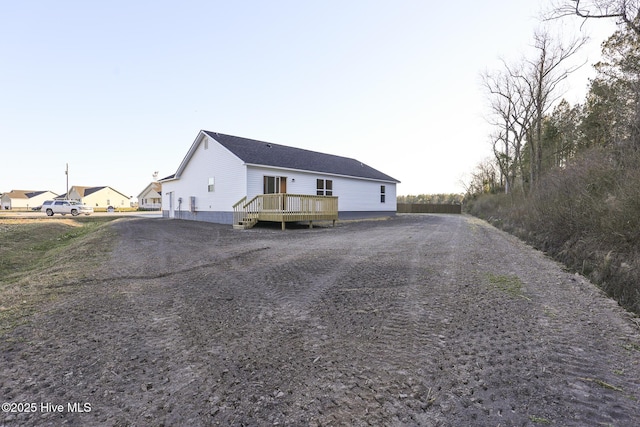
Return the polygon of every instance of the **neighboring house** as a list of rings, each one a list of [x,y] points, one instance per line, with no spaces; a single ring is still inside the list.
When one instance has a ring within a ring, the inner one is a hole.
[[[58,197],[58,199],[66,199],[79,201],[88,206],[102,208],[112,207],[116,209],[123,208],[129,208],[131,205],[131,201],[129,197],[119,192],[108,186],[93,187],[77,186],[72,186],[69,192],[69,197],[65,194]]]
[[[44,201],[55,198],[57,194],[50,191],[13,190],[9,192],[2,194],[0,203],[3,210],[29,210],[41,206]]]
[[[163,217],[198,220],[235,225],[234,208],[250,201],[261,195],[277,194],[318,196],[316,200],[307,203],[318,203],[337,198],[337,215],[340,219],[359,218],[394,215],[396,211],[396,186],[399,181],[357,160],[333,155],[207,131],[200,131],[175,174],[161,180]],[[291,209],[285,203],[291,205],[300,201],[282,199],[283,209]],[[262,209],[268,203],[263,200],[257,209]]]
[[[161,210],[162,194],[162,184],[158,182],[151,182],[138,196],[138,205],[139,209],[146,210]]]

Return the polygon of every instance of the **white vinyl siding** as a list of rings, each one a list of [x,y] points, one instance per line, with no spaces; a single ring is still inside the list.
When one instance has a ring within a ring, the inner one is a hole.
[[[287,193],[317,195],[317,179],[331,180],[333,196],[338,196],[339,211],[396,211],[396,184],[392,182],[386,182],[307,172],[296,171],[258,166],[249,166],[247,172],[247,200],[263,193],[263,176],[287,176]],[[385,185],[385,203],[380,202],[380,185]]]
[[[163,181],[163,205],[168,206],[168,192],[174,192],[175,210],[178,210],[177,199],[182,198],[181,210],[190,210],[190,197],[195,197],[195,211],[228,212],[233,211],[232,206],[244,196],[246,191],[246,182],[245,167],[242,161],[214,140],[208,139],[208,149],[196,150],[178,180]],[[215,177],[212,188],[210,181],[211,177]],[[204,148],[204,142],[200,143]]]
[[[143,192],[138,195],[138,204],[141,209],[161,209],[161,196],[158,191],[159,188],[156,186],[149,185]]]

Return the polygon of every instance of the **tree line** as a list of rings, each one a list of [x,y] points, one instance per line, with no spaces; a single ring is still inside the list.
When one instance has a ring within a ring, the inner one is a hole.
[[[461,194],[452,193],[450,194],[430,194],[408,195],[403,195],[397,196],[397,203],[402,204],[461,204],[465,196]]]
[[[569,0],[553,9],[555,19],[570,13],[586,19],[618,19],[618,30],[602,44],[602,60],[595,65],[596,77],[590,80],[586,97],[582,103],[572,105],[561,97],[562,83],[583,64],[571,64],[571,60],[585,43],[585,39],[580,37],[564,42],[555,39],[549,32],[542,30],[535,33],[533,39],[533,53],[513,63],[502,62],[502,68],[482,73],[482,80],[489,107],[489,120],[494,130],[490,136],[493,155],[491,159],[478,165],[467,185],[467,193],[474,194],[520,191],[526,193],[536,185],[544,174],[553,169],[565,167],[568,161],[580,153],[593,147],[618,148],[624,146],[640,149],[640,49],[639,2],[626,0],[597,0],[589,2]]]

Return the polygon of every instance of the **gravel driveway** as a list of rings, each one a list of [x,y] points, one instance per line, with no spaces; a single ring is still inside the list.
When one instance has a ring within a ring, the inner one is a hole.
[[[403,215],[391,220],[341,223],[334,228],[288,229],[262,227],[236,232],[230,226],[162,219],[125,219],[112,223],[118,243],[111,257],[83,283],[62,284],[76,289],[45,308],[1,342],[0,394],[3,402],[37,403],[35,413],[0,413],[0,425],[231,426],[538,426],[628,426],[640,424],[640,333],[633,318],[600,293],[595,286],[508,235],[477,219],[460,215]]]

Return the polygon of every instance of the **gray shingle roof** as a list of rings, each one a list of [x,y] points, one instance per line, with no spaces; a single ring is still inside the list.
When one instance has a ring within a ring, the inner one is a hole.
[[[105,186],[102,186],[98,187],[93,187],[85,188],[84,191],[84,197],[88,196],[92,194],[105,188],[107,187]]]
[[[22,190],[12,190],[9,192],[3,194],[12,199],[29,199],[37,196],[41,194],[47,192],[45,191]]]
[[[266,142],[207,131],[202,131],[215,140],[247,164],[270,166],[290,169],[301,170],[379,180],[397,182],[399,181],[355,159],[338,156]]]
[[[27,197],[28,198],[32,198],[44,193],[46,192],[44,191],[31,191],[33,192],[29,192],[25,193]]]

